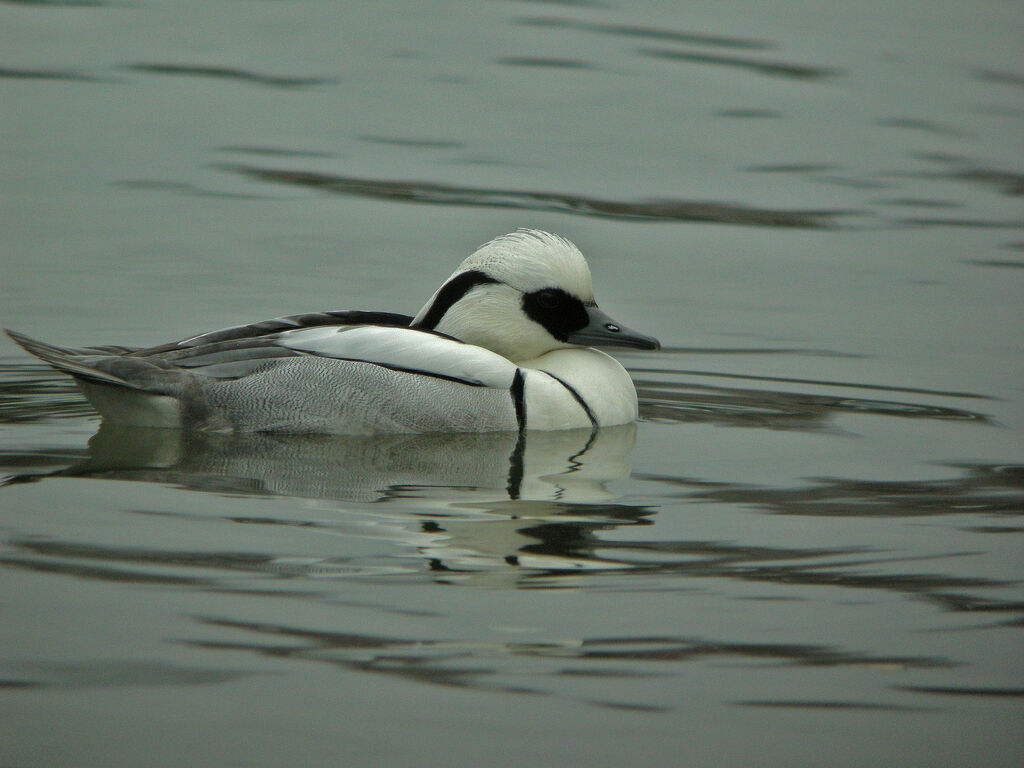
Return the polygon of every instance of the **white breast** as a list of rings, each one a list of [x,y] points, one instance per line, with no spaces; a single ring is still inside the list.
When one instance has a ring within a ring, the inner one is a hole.
[[[613,426],[633,422],[638,416],[638,406],[636,392],[630,376],[617,360],[598,350],[590,348],[557,349],[520,365],[526,374],[526,408],[528,429],[547,430],[596,426]]]

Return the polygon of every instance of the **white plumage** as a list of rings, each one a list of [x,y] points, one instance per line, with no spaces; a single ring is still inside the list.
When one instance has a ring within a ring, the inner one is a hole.
[[[596,307],[587,263],[572,242],[542,231],[520,230],[487,243],[465,260],[415,317],[386,313],[341,311],[292,316],[218,331],[147,349],[120,347],[61,349],[9,331],[10,337],[31,353],[73,377],[94,406],[109,421],[137,426],[223,430],[357,434],[397,432],[478,432],[527,429],[550,430],[622,425],[637,418],[636,392],[630,377],[617,361],[589,345],[604,344],[655,349],[658,341],[619,326]]]

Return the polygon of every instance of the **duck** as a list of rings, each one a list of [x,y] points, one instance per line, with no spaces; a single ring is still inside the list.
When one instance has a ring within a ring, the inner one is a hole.
[[[639,403],[631,377],[618,361],[595,346],[658,350],[658,340],[625,327],[600,310],[594,298],[590,269],[582,253],[569,239],[540,230],[520,229],[483,244],[437,289],[416,315],[360,310],[340,310],[292,315],[219,330],[152,347],[100,346],[77,349],[55,346],[7,329],[8,336],[26,351],[71,377],[103,419],[124,426],[231,432],[359,434],[542,431],[611,427],[636,421]]]

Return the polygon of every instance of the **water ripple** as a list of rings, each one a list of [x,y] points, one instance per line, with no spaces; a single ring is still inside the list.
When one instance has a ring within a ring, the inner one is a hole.
[[[816,229],[835,228],[837,217],[849,215],[851,211],[831,210],[791,210],[769,209],[712,201],[693,201],[669,199],[635,200],[609,200],[556,192],[468,187],[431,182],[374,179],[340,176],[326,173],[231,164],[217,166],[224,170],[252,177],[265,182],[296,185],[334,194],[424,204],[503,208],[555,212],[601,218],[658,221],[690,221],[757,226]]]
[[[1007,698],[1024,698],[1024,687],[1010,688],[984,687],[951,687],[929,686],[898,686],[898,689],[912,692],[950,696],[988,697]]]
[[[778,643],[739,643],[694,636],[622,636],[522,642],[428,638],[401,638],[313,629],[277,623],[248,622],[207,616],[197,618],[204,626],[242,635],[239,639],[183,641],[186,646],[213,651],[247,651],[258,655],[337,665],[357,671],[403,677],[424,683],[512,693],[547,692],[533,687],[566,675],[584,679],[644,677],[648,666],[663,667],[715,658],[746,661],[766,665],[792,665],[812,667],[857,667],[907,669],[927,669],[953,666],[948,659],[923,656],[870,654],[821,645]],[[510,660],[530,660],[529,665],[509,668]],[[601,699],[601,705],[634,707]]]
[[[544,28],[563,29],[623,37],[633,39],[637,38],[654,41],[728,48],[753,49],[762,49],[775,48],[774,44],[767,41],[718,35],[688,31],[683,31],[629,24],[601,23],[566,18],[537,16],[521,18],[517,21],[520,25]]]
[[[107,4],[98,0],[2,0],[3,2],[14,5],[30,5],[52,7],[99,7]]]
[[[17,680],[0,680],[0,688],[116,688],[143,686],[184,686],[217,684],[234,681],[252,674],[237,670],[194,667],[185,667],[164,662],[129,660],[93,660],[72,663],[60,662],[5,663],[3,667],[18,675]]]
[[[0,79],[43,80],[73,81],[80,82],[101,82],[103,79],[72,70],[54,70],[0,67]]]
[[[937,153],[921,153],[916,157],[934,164],[944,166],[944,170],[910,175],[925,178],[945,179],[966,182],[990,187],[1007,196],[1024,196],[1024,173],[987,166],[959,156]]]
[[[710,485],[703,481],[670,476],[648,475],[644,478],[680,488],[682,497],[696,501],[737,504],[776,514],[824,517],[907,517],[958,514],[1019,516],[1024,514],[1024,465],[965,464],[953,466],[962,474],[948,479],[882,481],[827,477],[810,479],[810,485],[786,488],[775,488],[734,484]]]
[[[269,75],[239,68],[210,65],[197,65],[166,63],[138,63],[126,65],[122,69],[139,72],[166,75],[212,78],[234,80],[272,87],[297,88],[338,83],[337,78]]]
[[[400,137],[377,135],[362,135],[357,138],[361,141],[383,145],[429,149],[460,149],[466,146],[463,142],[445,139],[436,139]]]
[[[702,422],[751,428],[814,430],[827,428],[831,419],[844,414],[868,414],[904,418],[975,422],[990,425],[995,423],[987,414],[952,406],[838,394],[817,394],[806,391],[783,391],[776,388],[733,387],[687,381],[684,377],[695,376],[814,387],[855,389],[948,398],[989,399],[985,396],[968,393],[957,393],[892,386],[690,370],[672,370],[630,367],[638,392],[641,416],[644,420],[667,422]],[[650,378],[651,374],[667,378]]]
[[[1024,75],[1012,71],[990,68],[982,68],[974,71],[972,74],[974,78],[982,81],[1020,87],[1024,87]]]
[[[833,700],[792,700],[774,699],[772,700],[745,700],[733,703],[738,706],[789,709],[851,710],[894,712],[923,712],[936,711],[932,708],[881,703]]]
[[[79,418],[96,414],[69,377],[61,375],[45,364],[19,362],[0,362],[0,424],[9,424],[35,422],[53,418]]]
[[[841,70],[836,69],[784,62],[764,60],[745,57],[717,55],[694,52],[688,52],[659,48],[646,48],[639,51],[642,55],[665,60],[687,63],[705,64],[747,70],[763,75],[806,80],[816,80],[828,78],[841,74]]]
[[[539,68],[593,70],[597,68],[593,63],[575,59],[548,57],[503,57],[496,60],[499,64],[507,66]]]

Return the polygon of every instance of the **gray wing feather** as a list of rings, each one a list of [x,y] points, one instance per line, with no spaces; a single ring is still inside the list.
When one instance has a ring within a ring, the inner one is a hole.
[[[410,316],[394,313],[351,310],[340,310],[315,313],[307,313],[281,317],[246,325],[240,325],[202,334],[178,341],[146,349],[134,350],[133,354],[146,355],[158,354],[170,350],[236,340],[266,337],[285,331],[329,325],[376,325],[402,327],[410,324],[414,318]]]
[[[162,378],[166,384],[179,377],[167,375],[175,371],[191,373],[214,379],[231,380],[246,376],[277,360],[300,356],[306,353],[279,346],[275,342],[280,332],[331,325],[348,326],[371,324],[398,327],[409,326],[412,316],[393,313],[340,310],[295,315],[227,328],[178,341],[147,348],[113,345],[72,348],[58,347],[9,330],[8,335],[25,350],[69,375],[92,382],[149,390],[165,390],[156,383]]]

